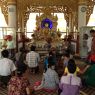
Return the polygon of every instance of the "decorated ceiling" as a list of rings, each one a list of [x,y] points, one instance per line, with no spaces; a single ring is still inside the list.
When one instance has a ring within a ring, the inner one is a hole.
[[[22,17],[25,23],[26,22],[28,18],[30,13],[33,12],[40,12],[38,13],[42,12],[46,12],[51,11],[52,13],[56,12],[60,13],[60,12],[65,14],[65,18],[68,24],[68,18],[70,13],[75,17],[73,18],[77,19],[78,10],[78,7],[82,1],[84,3],[87,5],[87,20],[88,20],[93,10],[93,8],[95,4],[95,0],[0,0],[0,5],[3,13],[5,17],[6,21],[8,21],[8,2],[14,1],[12,2],[16,1],[17,11],[17,17],[19,22],[21,22]],[[47,7],[49,10],[46,11]]]
[[[3,8],[3,6],[7,6],[8,2],[11,1],[16,1],[17,2],[17,6],[19,10],[26,9],[26,8],[30,8],[32,6],[42,7],[46,7],[50,6],[53,7],[51,6],[55,7],[64,6],[65,8],[65,6],[69,8],[71,10],[76,11],[80,2],[86,2],[87,6],[92,6],[95,2],[95,0],[0,0],[0,4]]]

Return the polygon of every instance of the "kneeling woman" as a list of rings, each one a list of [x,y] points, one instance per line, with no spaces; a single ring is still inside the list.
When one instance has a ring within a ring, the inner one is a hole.
[[[41,85],[37,87],[36,85],[34,88],[36,90],[42,89],[47,90],[56,90],[58,88],[59,80],[57,72],[53,69],[55,68],[53,65],[49,64],[49,68],[47,70],[43,75],[41,83]]]

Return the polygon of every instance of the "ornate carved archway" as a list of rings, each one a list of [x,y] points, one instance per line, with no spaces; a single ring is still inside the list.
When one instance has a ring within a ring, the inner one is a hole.
[[[90,16],[93,10],[93,6],[95,5],[95,0],[69,0],[69,3],[68,0],[45,0],[45,2],[44,2],[40,0],[16,0],[17,4],[17,17],[18,27],[24,28],[25,26],[30,13],[31,12],[39,12],[39,13],[43,11],[41,10],[47,7],[53,8],[52,9],[52,11],[55,12],[61,12],[65,14],[65,18],[67,22],[68,25],[69,21],[69,14],[70,14],[74,15],[75,19],[74,17],[74,23],[73,21],[74,26],[76,26],[77,28],[78,24],[77,26],[78,20],[78,16],[77,18],[78,12],[78,3],[81,1],[86,2],[87,6],[87,23],[88,21]],[[8,21],[8,0],[0,0],[0,5],[2,9],[2,11],[5,17],[7,23]],[[74,13],[76,14],[73,14]]]

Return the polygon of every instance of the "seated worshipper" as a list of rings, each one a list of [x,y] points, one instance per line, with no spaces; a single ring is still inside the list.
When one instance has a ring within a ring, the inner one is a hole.
[[[38,68],[40,59],[39,53],[35,52],[36,47],[35,46],[31,46],[31,51],[30,52],[26,54],[26,60],[27,64],[30,69],[32,73],[37,73],[38,72]]]
[[[79,67],[76,67],[76,70],[74,74],[77,75],[83,73],[81,72]],[[68,68],[67,67],[69,66],[65,67],[64,74],[65,75],[69,73]]]
[[[59,80],[57,72],[54,70],[54,65],[50,64],[49,63],[49,68],[47,70],[43,75],[41,83],[42,84],[38,86],[34,86],[34,89],[37,90],[44,89],[42,90],[50,91],[54,91],[58,88]]]
[[[64,61],[63,62],[65,63],[63,63],[65,67],[68,65],[68,62],[70,58],[70,54],[69,53],[65,53],[64,56]]]
[[[50,62],[50,64],[54,65],[56,69],[57,60],[56,51],[57,50],[53,49],[49,52],[50,53],[46,55],[44,62],[44,70],[46,71],[48,68],[48,63],[49,65],[48,59]]]
[[[64,42],[66,42],[66,46],[64,47],[66,47],[65,52],[70,54],[71,57],[73,57],[74,51],[73,45],[71,44],[73,44],[71,40],[72,39],[68,37],[66,41]],[[68,34],[68,36],[69,36],[69,35]]]
[[[51,51],[49,51],[48,62],[49,60],[48,64],[54,65],[55,69],[57,69],[57,59],[56,52],[55,48],[51,48]]]
[[[95,76],[94,78],[95,74],[95,64],[94,64],[90,66],[89,66],[85,72],[82,77],[84,87],[85,86],[94,86],[95,88]]]
[[[51,64],[56,65],[57,64],[57,60],[56,49],[53,47],[52,46],[50,53],[49,51],[49,56],[51,60]]]
[[[83,86],[95,86],[95,77],[92,76],[95,76],[95,55],[91,55],[93,56],[90,56],[89,61],[90,59],[90,63],[88,64],[87,65],[83,70],[82,76],[81,79],[82,77],[82,82]]]
[[[59,84],[59,88],[62,90],[60,95],[79,95],[79,92],[81,84],[81,79],[74,74],[76,70],[76,65],[74,60],[72,59],[71,58],[68,62],[68,67],[67,65],[68,71],[69,72],[66,76],[62,76]]]
[[[67,70],[68,61],[70,60],[70,54],[69,53],[65,53],[64,56],[64,65],[65,67],[64,74],[65,76],[68,72],[68,68]],[[77,72],[80,72],[79,66],[78,68],[77,66],[75,74],[77,74]]]
[[[19,52],[17,52],[15,56],[16,62],[16,64],[17,68],[22,70],[22,72],[25,66],[27,67],[27,64],[25,63],[26,53],[24,48],[22,46],[19,50]]]
[[[3,57],[0,61],[0,80],[3,86],[7,86],[7,84],[9,81],[13,72],[16,70],[16,66],[14,65],[13,61],[8,58],[9,54],[9,52],[7,50],[3,50],[1,53],[2,57]]]
[[[16,76],[13,76],[10,80],[8,86],[8,95],[30,95],[29,85],[30,87],[30,85],[28,80],[25,76],[24,74],[27,69],[27,67],[25,67],[23,73],[22,70],[18,69],[17,68],[17,72]]]
[[[45,70],[45,73],[48,68],[48,59],[49,55],[48,54],[45,56],[44,63],[44,72]]]

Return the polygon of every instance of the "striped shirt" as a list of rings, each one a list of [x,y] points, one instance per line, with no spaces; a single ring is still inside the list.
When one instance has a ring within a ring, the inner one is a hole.
[[[37,67],[40,60],[40,58],[39,53],[37,53],[34,51],[29,51],[31,52],[27,53],[26,57],[26,61],[29,67]]]

